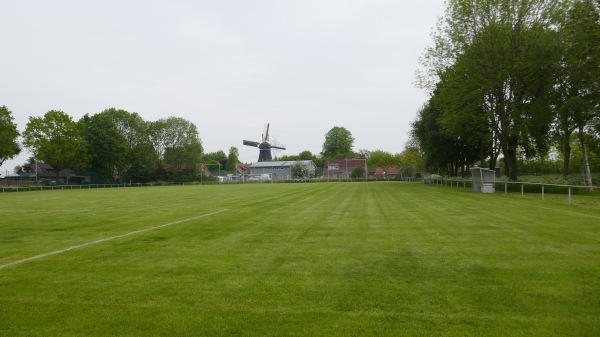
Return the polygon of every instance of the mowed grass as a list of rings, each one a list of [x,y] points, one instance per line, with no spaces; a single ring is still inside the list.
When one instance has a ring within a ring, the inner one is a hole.
[[[159,187],[12,193],[0,194],[0,336],[600,336],[600,212],[599,208],[508,196],[477,194],[464,189],[396,182],[361,183],[279,184]],[[25,261],[29,258],[53,252],[57,253]]]

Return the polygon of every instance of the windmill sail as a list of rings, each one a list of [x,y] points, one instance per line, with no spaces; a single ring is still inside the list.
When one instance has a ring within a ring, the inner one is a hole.
[[[258,162],[272,160],[272,156],[271,151],[272,148],[278,149],[285,150],[285,147],[279,146],[274,146],[269,143],[269,128],[270,124],[267,124],[265,133],[262,136],[262,142],[257,142],[253,141],[243,140],[243,145],[255,147],[259,147],[259,155]]]

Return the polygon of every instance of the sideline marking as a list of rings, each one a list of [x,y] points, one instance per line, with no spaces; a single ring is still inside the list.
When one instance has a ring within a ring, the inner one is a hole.
[[[116,239],[125,237],[144,232],[151,231],[156,229],[174,225],[214,215],[228,211],[228,209],[224,209],[219,211],[173,222],[143,229],[111,237],[105,238],[90,242],[74,246],[51,252],[45,253],[15,261],[2,265],[0,265],[0,269],[38,259],[49,256],[55,255],[77,249]]]

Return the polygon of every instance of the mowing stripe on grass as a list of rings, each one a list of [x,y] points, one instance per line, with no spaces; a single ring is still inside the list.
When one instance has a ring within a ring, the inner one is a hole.
[[[561,213],[570,214],[583,217],[600,218],[600,216],[593,215],[575,212],[572,211],[560,210],[553,208],[543,206],[532,204],[527,204],[527,205],[553,211]]]
[[[70,251],[76,249],[101,243],[129,236],[170,226],[194,220],[214,215],[228,211],[228,209],[224,209],[219,211],[207,214],[201,215],[164,224],[147,228],[142,229],[119,235],[111,237],[105,238],[82,244],[47,253],[41,254],[27,258],[15,261],[2,265],[0,265],[0,269],[38,259]]]

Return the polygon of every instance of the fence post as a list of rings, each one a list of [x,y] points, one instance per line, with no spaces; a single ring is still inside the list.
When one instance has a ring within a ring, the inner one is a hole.
[[[505,184],[505,195],[507,195],[507,188],[508,184],[506,182]]]
[[[544,185],[542,182],[542,200],[546,200],[544,198]]]
[[[571,187],[569,187],[568,190],[568,204],[571,205]]]
[[[521,187],[521,195],[523,198],[524,194],[524,185],[522,182]]]

